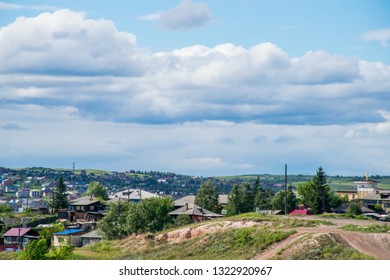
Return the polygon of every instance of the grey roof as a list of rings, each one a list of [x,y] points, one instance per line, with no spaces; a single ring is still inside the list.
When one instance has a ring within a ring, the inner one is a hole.
[[[195,202],[195,195],[189,195],[184,197],[183,197],[174,201],[174,204],[176,207],[183,206],[187,203],[190,204],[194,204]],[[227,204],[228,199],[228,195],[224,194],[220,194],[219,197],[219,203],[223,205]]]
[[[364,198],[363,196],[363,200],[380,200],[381,198],[380,194],[376,193],[368,193]]]
[[[83,196],[85,197],[81,197],[74,200],[70,201],[70,205],[77,205],[84,206],[93,204],[97,202],[99,202],[99,200],[92,198],[89,196]]]
[[[342,205],[334,209],[333,208],[333,212],[339,213],[343,213],[347,212],[350,206],[350,203],[346,203]],[[360,205],[360,208],[363,213],[374,213],[375,211],[368,208],[364,206]]]
[[[206,209],[200,207],[194,204],[187,204],[189,205],[185,205],[169,213],[169,214],[174,216],[177,215],[193,215],[214,218],[219,217],[223,217],[223,215],[215,213]]]
[[[89,232],[79,237],[84,238],[102,238],[102,236],[103,235],[99,234],[98,230],[94,230],[94,231]]]
[[[183,197],[174,201],[174,205],[177,206],[185,206],[186,202],[188,204],[194,204],[195,199],[195,195],[189,195],[184,197]]]
[[[110,200],[110,202],[113,201],[118,200],[118,198],[123,199],[137,200],[155,197],[159,197],[159,195],[140,189],[126,189],[109,196]]]

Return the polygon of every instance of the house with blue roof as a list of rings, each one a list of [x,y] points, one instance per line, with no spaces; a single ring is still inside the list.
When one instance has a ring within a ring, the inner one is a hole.
[[[51,245],[55,247],[58,247],[66,245],[71,245],[74,247],[81,247],[82,245],[82,241],[81,236],[85,234],[86,233],[85,229],[73,228],[59,232],[53,233],[52,236],[52,240]]]

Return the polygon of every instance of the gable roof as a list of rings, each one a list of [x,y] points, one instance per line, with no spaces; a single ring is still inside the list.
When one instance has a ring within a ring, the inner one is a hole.
[[[187,203],[190,204],[194,204],[195,202],[195,195],[188,195],[186,196],[181,198],[174,201],[174,204],[176,207],[183,206]],[[221,194],[219,195],[218,196],[219,202],[222,206],[223,205],[227,204],[228,199],[228,195],[226,194]]]
[[[213,212],[198,206],[194,204],[187,204],[169,213],[169,215],[187,215],[194,216],[192,215],[207,217],[212,217],[214,218],[219,217],[223,217],[223,215],[219,214]]]
[[[111,202],[112,201],[122,199],[138,200],[155,197],[159,197],[159,195],[140,189],[126,189],[109,196]]]
[[[26,235],[31,229],[32,228],[12,228],[3,235],[5,237],[17,237]]]
[[[297,209],[293,210],[293,211],[288,214],[290,215],[310,215],[312,214],[310,210],[308,209]]]
[[[347,212],[350,207],[350,204],[352,203],[346,203],[342,205],[334,209],[333,208],[333,212],[339,213],[343,213]],[[359,205],[362,212],[363,213],[375,213],[375,211],[368,208],[364,206],[360,205]]]
[[[70,205],[75,206],[85,206],[94,204],[98,202],[100,203],[100,201],[96,199],[92,198],[89,196],[85,196],[78,198],[74,200],[70,201]]]
[[[80,236],[82,238],[102,238],[102,236],[99,232],[98,230],[93,230],[95,231],[92,231]]]

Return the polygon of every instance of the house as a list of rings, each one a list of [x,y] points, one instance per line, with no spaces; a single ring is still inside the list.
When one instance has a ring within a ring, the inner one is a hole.
[[[198,222],[216,218],[223,217],[223,215],[219,214],[213,212],[198,206],[194,204],[185,204],[185,205],[175,210],[170,212],[169,215],[173,217],[176,217],[180,215],[187,215],[191,217],[192,222]]]
[[[4,192],[7,193],[16,193],[18,189],[18,186],[12,185],[8,185],[10,186],[5,186],[4,188]]]
[[[97,229],[88,233],[84,234],[80,236],[81,240],[82,246],[86,246],[92,244],[94,244],[99,242],[102,240],[102,236]]]
[[[82,245],[81,235],[85,234],[85,230],[77,228],[78,229],[69,229],[59,232],[53,233],[52,236],[52,240],[51,245],[57,247],[65,245],[70,245],[74,247],[81,247]]]
[[[195,195],[189,195],[184,197],[183,197],[174,201],[174,208],[177,209],[182,207],[186,205],[187,204],[194,204],[195,202]],[[223,207],[225,207],[227,204],[228,199],[228,195],[224,194],[220,194],[219,196],[218,194],[219,204]]]
[[[293,210],[293,211],[288,214],[290,215],[313,215],[313,214],[310,209],[297,209]]]
[[[347,213],[350,207],[351,203],[346,203],[332,210],[333,213],[342,214],[343,214]],[[375,211],[364,206],[360,206],[360,208],[362,212],[362,214],[375,213]]]
[[[22,188],[20,189],[16,192],[16,196],[19,198],[28,198],[30,194],[30,189],[26,188]]]
[[[51,198],[54,196],[54,192],[53,189],[52,189],[49,187],[43,187],[41,190],[41,194],[43,198],[47,197]]]
[[[126,200],[130,201],[137,202],[141,201],[143,199],[155,197],[160,197],[159,195],[145,191],[141,189],[126,189],[128,190],[123,190],[119,192],[113,194],[109,196],[109,202],[116,202],[120,200]]]
[[[283,215],[284,213],[284,211],[282,210],[257,210],[259,211],[255,211],[260,214],[273,215]]]
[[[374,209],[375,205],[381,205],[384,211],[389,212],[390,212],[390,190],[384,190],[378,189],[373,192],[366,195],[362,198],[358,199],[359,203],[369,208]]]
[[[5,239],[5,245],[17,245],[21,247],[25,246],[30,242],[34,240],[37,240],[39,235],[36,231],[31,228],[22,228],[18,227],[20,228],[12,228],[3,235]]]
[[[31,198],[41,198],[41,192],[40,190],[32,189],[31,191],[30,189],[30,194],[29,194]]]
[[[356,184],[356,188],[358,197],[356,198],[360,199],[364,198],[367,194],[372,193],[374,193],[377,189],[378,191],[378,183],[380,182],[373,180],[369,179],[368,175],[367,174],[365,180],[353,182]]]
[[[14,181],[10,179],[6,179],[2,181],[1,184],[3,187],[12,186],[14,182],[12,182]]]
[[[72,222],[79,221],[89,221],[95,222],[100,220],[103,216],[104,210],[105,212],[106,205],[100,201],[89,196],[84,196],[70,202],[70,210],[60,210],[57,216],[61,219],[66,219]]]
[[[357,190],[337,190],[336,193],[337,194],[340,196],[345,197],[350,201],[354,200],[358,198],[358,194]]]

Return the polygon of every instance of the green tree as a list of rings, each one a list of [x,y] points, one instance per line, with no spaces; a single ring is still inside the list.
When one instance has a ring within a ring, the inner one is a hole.
[[[111,240],[114,239],[118,239],[128,235],[129,234],[129,230],[127,226],[127,217],[129,213],[130,209],[134,202],[130,203],[126,201],[119,201],[115,203],[110,203],[107,211],[105,216],[100,220],[98,228],[102,233],[104,238]]]
[[[192,220],[190,216],[188,215],[178,215],[178,216],[174,221],[174,225],[175,227],[179,227],[193,223],[192,222]]]
[[[242,193],[239,186],[236,184],[234,184],[231,191],[228,196],[228,199],[226,207],[226,215],[228,216],[237,215],[243,213],[242,210]]]
[[[285,210],[286,193],[284,190],[276,193],[274,197],[273,197],[271,201],[272,209],[277,210]],[[288,187],[287,194],[287,214],[297,208],[297,200],[295,195],[292,190],[291,185]]]
[[[351,215],[358,215],[362,214],[361,206],[357,203],[355,202],[353,202],[349,204],[349,207],[346,213],[346,214]]]
[[[317,194],[317,197],[319,208],[316,212],[321,213],[325,211],[329,211],[330,209],[330,188],[327,182],[326,174],[322,167],[318,167],[316,175],[312,181]]]
[[[47,228],[42,229],[39,233],[40,240],[41,239],[42,239],[46,240],[47,246],[50,247],[51,245],[51,238],[52,234],[56,232],[60,232],[64,230],[64,225],[62,224],[55,224]]]
[[[74,259],[74,252],[73,254],[74,249],[72,245],[64,245],[57,248],[56,247],[52,247],[48,255],[48,258],[52,260],[70,260]]]
[[[0,214],[3,213],[10,213],[12,212],[12,208],[7,204],[0,204]]]
[[[64,209],[68,207],[68,203],[67,194],[66,195],[67,190],[63,177],[60,177],[60,178],[55,189],[52,203],[52,207],[56,213],[60,209]]]
[[[106,188],[99,182],[95,181],[88,184],[88,188],[86,192],[86,196],[87,195],[98,198],[98,199],[107,200],[109,199],[108,194]]]
[[[216,213],[220,213],[222,209],[221,205],[219,204],[218,187],[212,185],[211,181],[202,184],[201,185],[197,194],[195,198],[195,204],[201,207]]]
[[[255,196],[254,201],[254,206],[255,210],[257,208],[260,210],[266,210],[272,208],[271,201],[274,195],[271,189],[265,190],[261,187],[260,187]]]
[[[31,242],[19,253],[18,257],[23,260],[43,260],[47,259],[47,256],[46,256],[49,251],[47,244],[45,239],[41,239],[39,240],[35,240]]]
[[[312,212],[315,214],[320,214],[330,209],[330,202],[331,197],[330,188],[327,183],[326,175],[322,167],[319,167],[317,171],[316,175],[311,182],[303,183],[298,184],[298,193],[300,197],[300,202],[307,206],[311,208]]]
[[[241,213],[245,213],[254,211],[254,194],[250,184],[248,183],[243,183],[240,190],[241,192]]]
[[[130,233],[137,232],[155,232],[164,229],[164,226],[171,223],[172,220],[169,214],[173,208],[173,202],[171,198],[167,197],[162,198],[158,197],[143,199],[141,202],[132,206],[127,217],[127,221]]]

